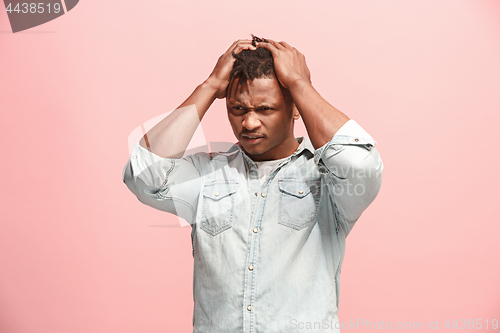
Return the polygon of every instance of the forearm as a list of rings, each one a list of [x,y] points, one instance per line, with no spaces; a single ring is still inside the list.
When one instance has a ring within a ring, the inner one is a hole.
[[[189,97],[175,110],[147,132],[139,142],[142,147],[147,149],[160,157],[177,158],[181,158],[187,147],[201,120],[215,99],[217,90],[208,79],[206,81],[199,85]]]
[[[197,87],[191,95],[175,110],[168,116],[146,133],[139,143],[141,147],[145,148],[158,156],[166,158],[181,158],[200,122],[206,112],[216,98],[224,98],[229,81],[229,77],[235,61],[233,53],[237,54],[243,50],[248,49],[256,50],[251,40],[239,40],[234,42],[224,54],[220,56],[215,67],[207,80]]]
[[[328,103],[314,88],[311,83],[305,80],[298,80],[292,85],[290,85],[289,90],[303,120],[310,139],[315,149],[318,149],[331,140],[334,135],[349,119],[346,115]]]

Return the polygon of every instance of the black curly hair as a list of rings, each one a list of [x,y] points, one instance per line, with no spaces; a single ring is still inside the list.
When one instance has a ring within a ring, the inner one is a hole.
[[[236,59],[229,77],[229,82],[234,78],[239,78],[241,83],[244,83],[247,79],[254,80],[255,78],[270,77],[275,74],[273,58],[271,52],[265,48],[260,48],[260,47],[255,50],[242,50],[239,54],[232,53],[233,57]],[[256,47],[256,42],[268,42],[266,39],[258,37],[252,34],[252,45]]]
[[[229,83],[234,78],[239,78],[239,84],[245,83],[248,79],[252,81],[257,78],[269,78],[273,77],[277,79],[274,67],[274,60],[272,54],[268,49],[259,47],[255,50],[250,50],[246,49],[237,54],[232,53],[233,57],[236,59],[229,77]],[[278,80],[278,84],[282,90],[285,100],[289,105],[293,104],[293,100],[288,89],[284,88]],[[252,45],[256,47],[256,42],[264,42],[269,43],[266,39],[258,37],[252,34]],[[291,115],[293,110],[291,106],[289,109]]]

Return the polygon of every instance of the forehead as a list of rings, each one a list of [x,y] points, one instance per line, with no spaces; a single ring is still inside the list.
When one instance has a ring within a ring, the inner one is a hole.
[[[232,80],[229,85],[228,90],[227,103],[245,103],[254,104],[267,102],[268,103],[280,104],[284,102],[284,98],[283,93],[277,80],[275,77],[266,77],[262,78],[257,78],[253,80],[247,80],[241,84],[238,78]]]

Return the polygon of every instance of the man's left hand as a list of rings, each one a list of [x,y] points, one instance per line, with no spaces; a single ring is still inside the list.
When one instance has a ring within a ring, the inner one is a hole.
[[[310,76],[310,72],[306,64],[305,56],[296,49],[284,41],[278,42],[268,39],[267,38],[268,43],[262,42],[257,43],[257,47],[264,47],[270,51],[274,60],[274,66],[277,78],[284,88],[288,89],[298,82],[303,81],[311,83]]]

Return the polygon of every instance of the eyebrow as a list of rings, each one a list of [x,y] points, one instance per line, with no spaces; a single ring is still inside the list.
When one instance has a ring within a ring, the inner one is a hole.
[[[272,108],[276,107],[274,105],[270,103],[264,102],[255,107],[256,108],[267,107]],[[230,102],[230,105],[233,106],[240,106],[244,108],[248,108],[242,104],[243,103],[237,102]]]

